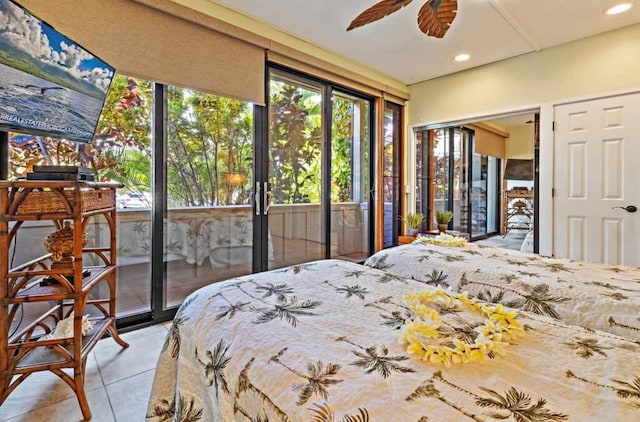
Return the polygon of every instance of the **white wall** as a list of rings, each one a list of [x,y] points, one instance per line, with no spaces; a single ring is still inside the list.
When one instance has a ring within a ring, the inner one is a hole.
[[[533,53],[472,69],[410,86],[411,99],[408,116],[409,126],[434,122],[444,122],[467,117],[478,117],[513,110],[528,109],[543,103],[579,97],[599,96],[610,92],[640,88],[640,24]]]
[[[551,192],[553,185],[553,108],[556,104],[640,90],[640,23],[629,27],[484,66],[410,86],[411,101],[408,107],[408,123],[410,127],[475,118],[479,120],[488,116],[509,112],[536,109],[540,109],[540,211],[538,220],[540,228],[540,254],[552,255],[552,201]],[[410,129],[407,141],[409,151],[414,151],[410,146],[414,143]]]

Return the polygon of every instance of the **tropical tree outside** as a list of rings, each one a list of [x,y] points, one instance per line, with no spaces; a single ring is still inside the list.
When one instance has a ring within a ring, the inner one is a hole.
[[[148,191],[150,184],[150,145],[149,130],[151,95],[151,83],[134,79],[121,75],[116,75],[113,80],[100,117],[93,142],[89,144],[81,144],[71,141],[49,137],[27,136],[17,133],[10,133],[9,152],[9,178],[14,179],[22,177],[32,170],[34,165],[80,165],[92,168],[96,171],[99,181],[111,180],[123,182],[127,189],[133,192],[141,192]]]
[[[246,203],[249,198],[253,157],[253,113],[251,104],[182,88],[170,87],[168,97],[169,117],[168,121],[167,164],[168,191],[169,205],[183,207],[229,205]]]
[[[332,158],[331,162],[332,180],[332,193],[331,198],[332,202],[348,202],[352,200],[353,167],[352,160],[352,139],[353,115],[354,103],[350,99],[334,96],[333,101],[332,132]]]
[[[270,86],[270,114],[269,131],[270,152],[269,169],[274,203],[284,204],[303,203],[309,202],[319,203],[321,198],[321,190],[322,120],[322,104],[320,92],[307,88],[303,88],[278,80],[272,80]]]
[[[167,150],[169,206],[182,207],[224,205],[244,203],[248,200],[253,151],[253,113],[251,104],[183,88],[169,87],[168,98],[169,117]],[[93,142],[88,144],[47,137],[25,136],[13,133],[10,139],[10,179],[23,177],[36,165],[80,165],[95,169],[99,181],[115,181],[123,183],[125,192],[147,193],[151,192],[152,168],[151,128],[153,83],[117,74],[113,80],[104,105]]]
[[[215,206],[248,203],[253,165],[253,104],[177,87],[168,87],[167,162],[167,192],[170,207]],[[123,192],[150,193],[152,181],[152,165],[151,130],[153,95],[153,82],[116,74],[108,92],[93,142],[87,145],[56,138],[10,134],[10,179],[23,177],[36,165],[80,165],[95,169],[99,181],[116,181],[125,184]],[[311,202],[320,202],[321,191],[322,119],[322,102],[319,92],[272,80],[270,106],[270,170],[274,202],[284,204]],[[354,103],[351,99],[334,96],[332,131],[332,200],[336,202],[351,201],[353,185],[352,144],[353,111]]]

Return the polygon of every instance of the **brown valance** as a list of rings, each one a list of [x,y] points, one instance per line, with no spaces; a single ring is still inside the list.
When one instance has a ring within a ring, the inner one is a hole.
[[[258,46],[269,42],[245,31],[240,34],[228,34],[222,31],[232,32],[233,28],[228,24],[169,1],[147,0],[69,0],[61,1],[39,0],[17,0],[21,5],[65,35],[114,67],[119,73],[177,86],[186,87],[222,96],[264,104],[264,47]],[[247,36],[247,40],[238,39],[238,35]],[[161,10],[160,6],[166,6],[169,10]]]
[[[506,158],[506,140],[509,136],[509,134],[485,124],[478,122],[479,123],[464,125],[473,129],[475,132],[474,152],[500,158]]]

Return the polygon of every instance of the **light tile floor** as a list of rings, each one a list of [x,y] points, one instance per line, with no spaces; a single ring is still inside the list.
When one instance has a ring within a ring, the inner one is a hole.
[[[501,248],[510,249],[519,251],[526,236],[528,232],[525,230],[510,230],[505,237],[499,235],[495,236],[485,239],[473,242],[482,245],[496,247]]]
[[[110,337],[100,340],[88,357],[86,372],[85,388],[92,414],[91,422],[133,422],[145,420],[147,402],[149,397],[157,360],[170,326],[169,322],[129,332],[121,335],[129,344],[128,349],[121,349]],[[75,394],[62,380],[52,373],[46,371],[33,374],[20,385],[0,407],[0,422],[74,422],[83,420]]]

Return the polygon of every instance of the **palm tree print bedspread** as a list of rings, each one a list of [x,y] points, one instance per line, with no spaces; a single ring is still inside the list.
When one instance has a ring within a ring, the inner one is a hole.
[[[403,301],[404,293],[433,289],[424,283],[345,261],[323,260],[233,279],[203,287],[188,297],[177,313],[159,359],[147,413],[148,421],[267,421],[354,422],[377,421],[427,422],[440,421],[597,421],[604,420],[631,421],[640,418],[640,367],[637,363],[640,344],[611,334],[568,325],[552,318],[521,310],[518,316],[527,333],[505,349],[506,356],[492,356],[486,363],[474,362],[448,367],[415,359],[399,341],[401,324],[412,314]],[[476,322],[460,311],[441,315],[452,338],[463,338]]]
[[[467,291],[470,295],[486,301],[503,304],[507,306],[562,320],[571,324],[601,330],[628,337],[634,340],[640,340],[640,268],[617,266],[552,258],[510,250],[470,244],[460,247],[447,247],[417,241],[411,244],[383,250],[373,255],[365,262],[366,266],[384,270],[395,275],[409,278],[434,286],[441,285],[460,292]]]

